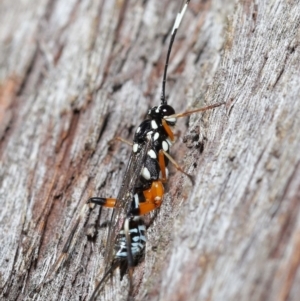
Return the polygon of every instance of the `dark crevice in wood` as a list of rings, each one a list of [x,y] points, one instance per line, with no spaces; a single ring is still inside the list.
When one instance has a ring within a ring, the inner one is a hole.
[[[17,89],[16,96],[21,96],[26,88],[27,85],[30,81],[31,77],[35,71],[39,73],[39,72],[35,67],[37,63],[39,55],[39,51],[37,46],[36,48],[28,65],[28,66],[18,90]],[[40,79],[44,77],[43,76],[39,77],[39,79],[40,84],[43,81]],[[36,84],[37,86],[37,83]]]
[[[277,85],[283,73],[284,73],[285,67],[283,66],[279,73],[278,74],[278,75],[275,82],[273,86],[273,88]]]
[[[195,66],[199,61],[201,57],[201,56],[206,48],[208,44],[209,40],[207,39],[204,43],[202,47],[200,48],[194,61]]]
[[[1,288],[2,290],[3,288],[4,295],[7,297],[9,295],[10,291],[14,286],[13,285],[13,279],[16,275],[15,276],[15,271],[16,270],[12,269],[9,274],[9,276],[6,282],[4,282]],[[20,250],[20,244],[18,244],[17,248],[14,255],[13,262],[13,266],[15,266],[16,265]]]
[[[294,53],[295,49],[295,47],[293,46],[288,46],[286,49],[286,53],[284,61],[282,65],[282,67],[278,74],[274,84],[273,83],[273,88],[277,85],[283,74],[287,65],[288,60],[293,53]]]
[[[256,78],[257,78],[257,79],[252,88],[252,92],[255,93],[256,90],[259,86],[261,82],[261,79],[262,73],[265,67],[269,57],[268,54],[265,54],[263,57],[263,61],[260,67]]]
[[[121,89],[124,83],[117,83],[113,85],[112,88],[112,93],[114,93]]]
[[[128,4],[128,0],[124,0],[126,1],[122,2],[122,6],[120,12],[117,25],[115,30],[114,33],[112,48],[112,53],[118,41],[119,34],[121,26],[123,22],[126,11],[127,6]],[[100,90],[102,88],[106,81],[108,76],[109,70],[113,60],[113,55],[110,55],[108,59],[104,68],[103,77],[102,81],[97,88],[96,91]]]
[[[52,14],[54,9],[57,2],[57,0],[49,0],[47,4],[46,10],[45,11],[45,15],[43,17],[46,21],[50,21],[49,20]]]
[[[66,145],[63,158],[60,164],[62,166],[64,166],[64,162],[68,157],[69,151],[72,145],[75,133],[76,133],[77,127],[79,123],[80,115],[80,110],[74,109],[71,116],[70,117],[70,124],[68,130],[68,131],[62,138],[60,142],[60,144],[57,149],[56,147],[56,151],[58,154],[63,147],[64,143],[66,143]]]
[[[282,250],[285,245],[290,238],[293,232],[292,230],[295,228],[295,224],[297,223],[297,219],[300,206],[299,197],[298,199],[296,194],[293,199],[289,204],[289,209],[285,218],[285,220],[281,227],[280,233],[277,238],[277,243],[275,247],[270,252],[270,258],[279,258],[282,254]],[[272,213],[271,218],[273,219],[278,216],[278,213],[280,209],[284,204],[287,200],[287,195],[290,191],[290,187],[294,182],[297,177],[295,176],[299,173],[300,161],[296,165],[287,182],[280,200],[277,201],[277,208]]]
[[[165,200],[148,232],[147,255],[135,276],[137,300],[166,300],[213,299],[221,296],[232,301],[254,299],[268,301],[276,299],[294,301],[300,291],[295,282],[299,263],[299,238],[296,234],[296,220],[299,209],[298,170],[294,173],[295,161],[299,169],[299,122],[296,117],[299,77],[296,72],[299,53],[296,33],[298,29],[299,9],[295,3],[279,0],[265,5],[251,0],[245,2],[192,0],[180,29],[185,40],[178,39],[170,62],[176,73],[168,82],[174,90],[172,101],[182,108],[186,99],[203,96],[209,101],[226,99],[228,117],[225,123],[215,114],[216,123],[210,125],[214,137],[221,137],[219,146],[207,133],[207,141],[202,141],[199,130],[195,124],[186,138],[191,145],[184,170],[193,170],[199,181],[191,189],[184,176],[171,170],[170,180],[165,186]],[[77,0],[65,11],[57,11],[59,1],[40,3],[36,7],[29,4],[11,7],[20,26],[12,26],[14,21],[4,18],[11,29],[11,57],[2,59],[4,71],[19,70],[26,76],[18,81],[6,113],[12,116],[6,127],[0,146],[1,159],[5,160],[1,172],[1,199],[6,216],[1,222],[7,226],[9,238],[15,237],[19,244],[3,244],[4,255],[0,258],[9,271],[2,270],[0,299],[22,301],[25,297],[21,287],[31,289],[47,269],[52,270],[50,249],[61,250],[76,221],[76,214],[91,192],[101,194],[107,186],[111,187],[110,193],[118,189],[123,169],[129,152],[118,146],[113,153],[102,153],[106,138],[133,131],[131,110],[122,114],[106,113],[106,107],[130,107],[132,99],[143,93],[148,103],[158,104],[155,97],[159,92],[160,74],[164,64],[168,37],[174,18],[181,3],[153,0],[144,3],[151,11],[145,11],[141,3],[92,1],[87,4]],[[104,232],[98,226],[109,214],[108,210],[86,208],[77,230],[76,246],[69,259],[59,270],[60,284],[56,276],[25,300],[86,299],[91,295],[95,269],[105,244]],[[64,52],[67,48],[75,53],[82,64],[78,73],[67,74],[59,71],[55,64],[62,68],[74,60],[69,54]],[[112,281],[106,285],[115,301],[121,299],[127,288]],[[75,40],[68,34],[90,16],[91,26],[81,27]],[[185,148],[175,145],[173,149],[180,164],[186,152]],[[40,11],[43,15],[37,39],[34,29],[36,18],[41,18]],[[103,31],[109,34],[103,37],[104,49],[97,49],[99,35]],[[93,99],[97,91],[119,97]],[[48,66],[43,52],[49,48],[53,66]],[[95,123],[94,107],[102,119],[96,123],[97,131],[92,129]],[[145,15],[130,19],[131,8]],[[96,150],[85,147],[89,138],[97,146]],[[82,79],[86,80],[92,92],[83,91]],[[50,99],[55,99],[55,110],[48,112]],[[48,69],[51,73],[51,82],[43,85]],[[83,268],[75,269],[74,264],[82,261]],[[227,25],[227,39],[224,43],[224,29]],[[67,230],[63,233],[58,223],[62,223]],[[191,203],[179,207],[184,199]],[[42,42],[50,37],[45,49]],[[85,128],[87,136],[79,137]],[[76,45],[87,40],[89,45]],[[14,260],[12,267],[5,259]],[[32,43],[27,44],[29,31]],[[119,118],[111,124],[112,116]],[[120,288],[119,296],[112,295]],[[42,41],[36,49],[35,41]],[[33,122],[22,122],[21,117]],[[183,58],[179,63],[171,60]],[[108,297],[100,294],[99,300]],[[27,197],[18,204],[19,198]],[[266,110],[266,101],[271,102]],[[123,73],[115,77],[118,70]],[[168,28],[161,28],[163,22]],[[132,27],[135,34],[130,36]]]
[[[102,125],[100,129],[99,135],[97,139],[97,143],[98,145],[100,141],[103,135],[103,134],[107,128],[107,127],[109,124],[110,113],[108,111],[104,117],[104,119]]]
[[[128,59],[128,56],[132,48],[133,48],[132,45],[128,45],[130,46],[125,47],[126,53],[125,52],[123,58],[121,61],[118,68],[117,73],[117,74],[121,74],[122,72],[122,70]],[[136,34],[135,38],[138,42],[139,38],[139,37],[142,32],[143,28],[142,23],[138,28],[137,34]],[[118,39],[119,34],[121,26],[121,21],[118,25],[117,30],[118,35],[117,38]],[[122,11],[122,19],[121,17],[122,23],[124,18],[125,13],[125,9],[123,13]],[[126,0],[126,5],[128,5],[127,1],[129,0]],[[117,43],[117,40],[115,40],[115,43]],[[126,8],[127,10],[127,7]],[[122,54],[122,51],[121,52]]]

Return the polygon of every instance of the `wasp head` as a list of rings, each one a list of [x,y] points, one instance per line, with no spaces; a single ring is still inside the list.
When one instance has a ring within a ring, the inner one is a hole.
[[[165,119],[168,125],[173,126],[176,124],[176,118],[174,117],[167,118],[167,117],[172,115],[175,114],[175,110],[170,105],[164,104],[163,105],[157,106],[152,107],[148,112],[148,114],[151,118],[152,119],[158,120]]]

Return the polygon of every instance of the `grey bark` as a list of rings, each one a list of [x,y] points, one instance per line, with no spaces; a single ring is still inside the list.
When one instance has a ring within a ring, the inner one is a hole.
[[[300,111],[299,107],[300,83],[299,63],[300,59],[300,5],[298,1],[275,0],[271,1],[208,1],[192,0],[178,33],[171,58],[167,87],[170,103],[178,112],[225,100],[226,105],[203,114],[194,114],[188,121],[182,120],[178,126],[179,135],[172,154],[185,170],[195,176],[195,186],[184,176],[172,168],[163,204],[156,216],[151,215],[153,222],[147,232],[147,246],[144,259],[134,270],[134,294],[138,300],[300,300],[300,189]],[[0,152],[1,160],[0,183],[0,300],[88,300],[105,266],[103,259],[107,230],[98,226],[109,217],[110,211],[87,207],[86,202],[90,196],[113,197],[117,195],[131,147],[118,143],[108,147],[108,141],[116,136],[131,140],[135,129],[145,116],[148,108],[159,103],[162,76],[169,34],[181,1],[45,1],[17,1],[3,0],[0,5],[1,24],[0,31]],[[109,280],[97,300],[125,300],[128,287],[127,277],[120,283],[117,270],[114,278]],[[70,256],[64,257],[59,266],[57,261],[79,216],[80,220],[69,246]]]

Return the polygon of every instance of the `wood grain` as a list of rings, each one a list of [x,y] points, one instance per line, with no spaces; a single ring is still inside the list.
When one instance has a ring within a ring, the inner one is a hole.
[[[169,102],[178,112],[225,100],[226,106],[178,122],[178,138],[172,154],[185,170],[195,176],[196,182],[193,187],[186,177],[172,169],[163,205],[156,215],[147,218],[153,220],[148,230],[145,257],[136,269],[134,275],[136,300],[256,300],[297,301],[300,294],[300,189],[300,107],[299,102],[300,88],[300,5],[299,1],[276,0],[272,1],[194,0],[190,5],[178,32],[170,62],[167,90]],[[0,300],[87,300],[105,265],[103,259],[107,230],[98,226],[110,216],[110,211],[87,207],[86,202],[90,196],[116,197],[131,149],[119,143],[108,147],[108,141],[117,135],[131,140],[135,129],[145,116],[148,108],[159,103],[162,76],[169,35],[181,1],[162,0],[140,1],[72,1],[13,1],[5,0],[0,3],[0,138]],[[126,276],[121,283],[118,273],[109,280],[97,300],[125,300],[128,286]],[[52,271],[79,216],[81,217],[68,249],[70,256],[63,258],[57,272]]]

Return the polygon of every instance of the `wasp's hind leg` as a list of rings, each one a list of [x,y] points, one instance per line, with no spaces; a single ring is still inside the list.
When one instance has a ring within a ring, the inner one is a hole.
[[[112,198],[93,197],[86,202],[89,203],[93,203],[100,206],[110,208],[114,208],[116,203],[116,199]]]
[[[129,212],[130,216],[137,216],[144,215],[160,207],[161,205],[164,193],[164,188],[161,181],[153,181],[149,188],[136,188],[136,191],[133,197],[133,202]],[[112,198],[91,197],[88,201],[88,203],[94,203],[94,204],[109,208],[115,208],[117,200]],[[106,227],[107,222],[105,222]]]
[[[160,150],[159,152],[159,156],[164,156],[168,158],[171,163],[172,161],[172,163],[176,169],[184,174],[189,178],[193,185],[194,183],[194,177],[191,175],[185,172],[179,165],[175,160],[170,154],[163,150]]]

